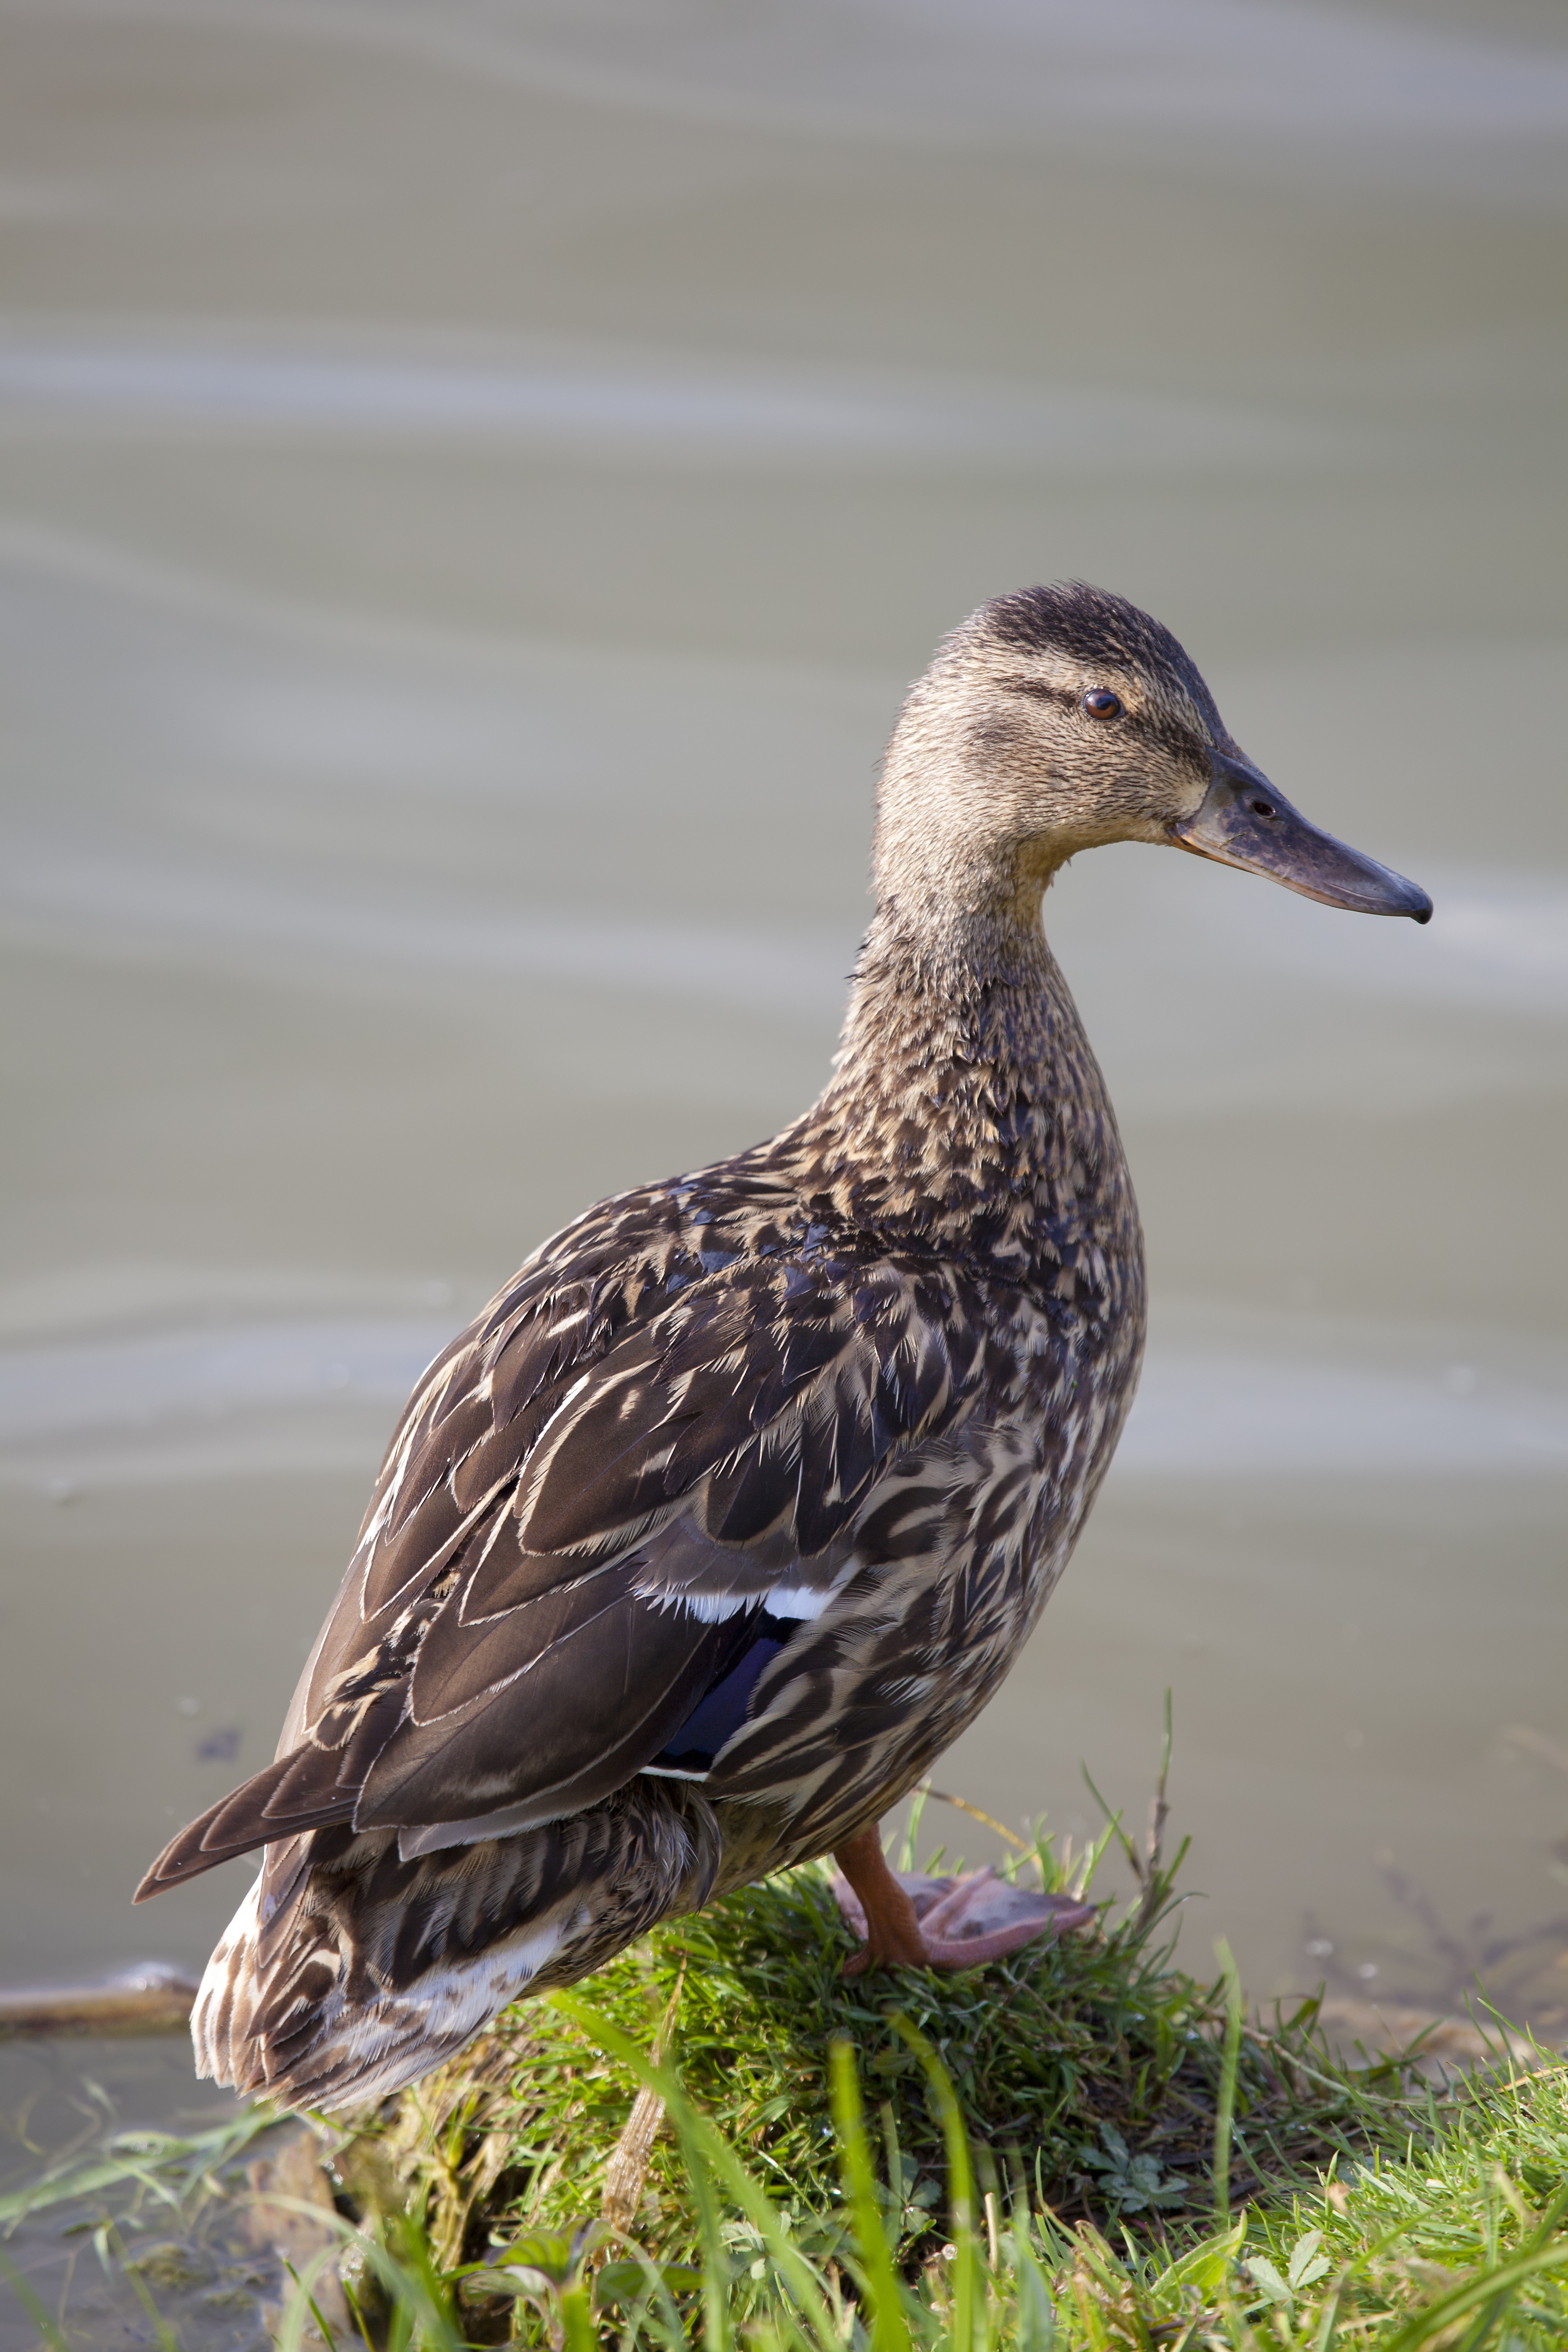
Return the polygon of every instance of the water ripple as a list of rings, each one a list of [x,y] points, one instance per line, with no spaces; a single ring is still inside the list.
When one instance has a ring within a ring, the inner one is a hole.
[[[521,348],[439,349],[176,336],[29,335],[15,325],[0,331],[0,420],[36,425],[472,440],[706,463],[787,461],[883,467],[930,464],[1084,470],[1289,465],[1344,449],[1324,428],[1231,404],[1100,387],[1032,387],[749,368],[731,360],[675,363],[651,353]]]

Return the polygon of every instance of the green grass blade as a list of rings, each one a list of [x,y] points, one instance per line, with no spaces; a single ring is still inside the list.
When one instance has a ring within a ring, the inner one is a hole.
[[[559,2306],[566,2352],[597,2352],[596,2340],[587,2289],[582,2284],[560,2293]]]
[[[128,2279],[153,2330],[163,2352],[181,2352],[179,2339],[175,2331],[158,2310],[149,2289],[137,2270],[125,2262],[123,2247],[116,2239],[116,2251],[120,2256],[123,2273]]]
[[[314,2319],[329,2347],[334,2341],[321,2321],[315,2295],[316,2284],[333,2260],[334,2249],[330,2246],[321,2248],[300,2273],[290,2262],[283,2264],[294,2284],[285,2306],[278,2343],[278,2352],[301,2352],[307,2317]]]
[[[309,2284],[302,2281],[292,2263],[285,2261],[284,2266],[305,2306],[309,2311],[323,2341],[331,2347],[331,2352],[337,2352],[335,2335],[325,2318],[314,2295],[313,2288],[321,2265],[313,2273]]]
[[[1516,2290],[1533,2275],[1556,2266],[1568,2273],[1568,2244],[1560,2243],[1519,2255],[1494,2271],[1481,2273],[1426,2308],[1382,2343],[1378,2352],[1412,2352],[1453,2325],[1458,2319],[1496,2296],[1510,2301]]]
[[[1568,2213],[1568,2189],[1563,2189],[1548,2209],[1537,2231],[1518,2254],[1495,2268],[1483,2269],[1422,2310],[1384,2340],[1378,2352],[1413,2352],[1471,2312],[1497,2299],[1500,2318],[1524,2282],[1543,2271],[1559,2268],[1568,2281],[1568,2238],[1558,2227]]]
[[[7,2254],[0,2249],[0,2270],[51,2352],[72,2352],[68,2339],[29,2281]]]
[[[782,2224],[765,2191],[708,2119],[690,2105],[679,2078],[668,2063],[656,2065],[638,2044],[577,1996],[562,1990],[544,1996],[554,2008],[569,2018],[588,2038],[664,2099],[669,2120],[680,2137],[697,2190],[702,2170],[722,2184],[757,2231],[820,2352],[840,2352],[839,2334],[815,2273]]]
[[[359,2250],[394,2309],[388,2352],[416,2337],[430,2352],[466,2352],[465,2340],[456,2322],[447,2284],[433,2261],[425,2230],[406,2216],[399,2221],[395,2251],[337,2214],[289,2195],[267,2194],[259,2201],[267,2207],[294,2212],[331,2231],[342,2242],[339,2249],[325,2248],[313,2258],[287,2309],[279,2352],[300,2352],[306,2308],[316,2281],[337,2252],[352,2246]]]
[[[870,2309],[872,2352],[908,2352],[910,2336],[900,2298],[899,2280],[879,2202],[865,2127],[863,2108],[852,2047],[845,2038],[836,2037],[828,2047],[831,2107],[838,2138],[842,2173],[855,2218],[856,2242]],[[893,2194],[899,2196],[899,2183],[893,2182]]]
[[[1048,2280],[1026,2238],[1023,2225],[1016,2222],[1011,2234],[1011,2263],[1014,2275],[1016,2310],[1011,2352],[1050,2352],[1057,2331],[1054,2308]]]
[[[237,2155],[250,2140],[279,2120],[277,2111],[260,2104],[236,2121],[188,2140],[160,2134],[122,2135],[138,2145],[104,2156],[47,2171],[37,2180],[0,2198],[0,2228],[52,2204],[99,2194],[110,2188],[137,2185],[148,2187],[164,2202],[178,2203],[178,2195],[157,2177],[161,2167],[184,2161],[195,2178]]]
[[[703,2343],[718,2352],[728,2352],[733,2339],[729,2291],[729,2268],[710,2171],[701,2154],[694,2150],[684,2132],[681,2137],[702,2247]],[[667,2100],[666,2112],[680,2129],[676,2109]]]
[[[1238,1975],[1228,1943],[1222,1938],[1215,1947],[1223,1969],[1226,2018],[1215,2126],[1213,2176],[1215,2213],[1221,2228],[1227,2226],[1230,2219],[1230,2164],[1232,2134],[1243,2022],[1243,2004]]]
[[[953,2259],[952,2352],[972,2352],[975,2343],[975,2323],[983,2302],[974,2228],[974,2191],[968,2142],[952,2083],[932,2046],[904,2015],[895,2012],[890,2021],[916,2055],[930,2084],[942,2123],[948,2169],[949,2204],[952,2225]]]

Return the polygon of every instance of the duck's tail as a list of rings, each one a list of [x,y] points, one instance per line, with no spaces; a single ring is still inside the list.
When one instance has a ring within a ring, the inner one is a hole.
[[[263,1869],[209,1961],[191,2021],[198,2074],[290,2107],[343,2111],[373,2105],[457,2053],[513,2000],[586,1975],[662,1917],[701,1906],[718,1874],[721,1837],[710,1808],[683,1783],[637,1782],[585,1812],[512,1836],[400,1860],[395,1832],[356,1836],[347,1826],[320,1831],[268,1848]]]

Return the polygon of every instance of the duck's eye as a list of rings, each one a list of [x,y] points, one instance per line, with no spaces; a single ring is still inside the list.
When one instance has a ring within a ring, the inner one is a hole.
[[[1081,707],[1088,715],[1099,720],[1111,720],[1121,715],[1123,706],[1119,697],[1108,688],[1095,688],[1088,691],[1082,696]]]

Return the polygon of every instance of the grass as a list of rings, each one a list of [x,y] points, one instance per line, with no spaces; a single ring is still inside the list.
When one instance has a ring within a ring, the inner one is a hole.
[[[1133,1869],[1131,1901],[1102,1909],[1100,1928],[956,1978],[909,1971],[846,1983],[838,1972],[850,1943],[820,1867],[785,1874],[658,1931],[574,1993],[518,2007],[483,2046],[404,2096],[387,2126],[339,2149],[340,2179],[362,2202],[375,2258],[359,2254],[366,2325],[447,2351],[505,2338],[572,2351],[756,2345],[761,2352],[1523,2352],[1568,2342],[1568,2092],[1563,2073],[1508,2073],[1436,2092],[1406,2053],[1346,2065],[1323,2043],[1310,2000],[1265,2024],[1247,2019],[1228,1951],[1212,1982],[1173,1966],[1174,1873],[1161,1862],[1163,1781],[1142,1853],[1115,1824],[1078,1855],[1042,1834],[1012,1860],[1050,1886],[1088,1892],[1117,1843]],[[391,2174],[405,2185],[397,2211],[375,2188]]]
[[[75,2352],[64,2312],[80,2257],[111,2288],[122,2308],[129,2297],[142,2309],[126,2331],[133,2340],[157,2343],[163,2352],[184,2352],[165,2311],[158,2306],[188,2287],[210,2285],[230,2308],[237,2301],[252,2305],[265,2280],[247,2253],[237,2263],[228,2240],[248,2189],[243,2160],[261,2136],[279,2123],[278,2113],[260,2104],[216,2126],[193,2133],[118,2128],[109,2095],[89,2076],[80,2083],[93,2110],[86,2129],[25,2186],[0,2196],[0,2276],[52,2352]],[[28,2273],[29,2259],[52,2245],[68,2249],[62,2277],[51,2263],[52,2285],[63,2285],[60,2307],[51,2311]],[[13,2252],[18,2231],[26,2242]],[[228,2261],[226,2282],[217,2272]]]
[[[859,2070],[847,2038],[829,2044],[837,2224],[831,2246],[778,2199],[691,2100],[679,2069],[656,2061],[594,2004],[562,1994],[556,2010],[614,2067],[665,2103],[700,2243],[695,2264],[673,2263],[584,2218],[570,2231],[525,2230],[489,2246],[482,2259],[442,2269],[424,2225],[405,2215],[356,2239],[380,2293],[378,2330],[355,2304],[365,2338],[446,2352],[502,2335],[562,2352],[672,2352],[696,2339],[716,2352],[1531,2352],[1568,2342],[1568,2078],[1562,2068],[1473,2087],[1427,2114],[1428,2131],[1400,2157],[1332,2165],[1318,2182],[1156,2243],[1081,2221],[1072,2228],[1019,2182],[987,2193],[976,2175],[958,2098],[931,2042],[901,2017],[893,2025],[920,2071],[944,2142],[945,2237],[910,2261],[900,2209],[867,2115]],[[1240,2043],[1230,2036],[1223,2065],[1239,2091]]]
[[[930,2042],[904,2018],[892,2022],[918,2067],[942,2137],[946,2237],[900,2261],[900,2219],[851,2043],[840,2036],[828,2046],[837,2233],[828,2252],[691,2100],[677,2063],[658,2062],[592,2003],[563,1994],[556,2011],[612,2070],[663,2102],[701,2245],[694,2265],[664,2261],[583,2212],[568,2231],[526,2230],[488,2244],[480,2260],[443,2264],[418,2206],[337,2224],[355,2333],[334,2335],[316,2296],[331,2250],[300,2275],[278,2336],[279,2352],[302,2352],[308,2336],[397,2352],[456,2352],[502,2337],[562,2352],[1542,2352],[1568,2342],[1568,2075],[1562,2067],[1473,2084],[1426,2108],[1426,2131],[1400,2155],[1332,2163],[1320,2180],[1154,2242],[1081,2220],[1072,2228],[1020,2184],[986,2192],[974,2167],[957,2095]],[[71,2352],[68,2338],[40,2304],[32,2315],[52,2352]],[[1240,2092],[1241,2039],[1231,2035],[1222,2064]],[[148,2302],[147,2316],[165,2352],[178,2349]]]
[[[957,1978],[907,1970],[846,1983],[838,1972],[850,1945],[821,1868],[789,1873],[656,1932],[575,1993],[520,2005],[482,2044],[409,2092],[371,2128],[330,2137],[339,2213],[309,2209],[340,2241],[302,2267],[283,2315],[279,2352],[334,2335],[331,2270],[347,2292],[335,2352],[450,2352],[507,2341],[570,2352],[1522,2352],[1568,2345],[1568,2074],[1507,2068],[1436,2091],[1407,2054],[1346,2065],[1325,2046],[1310,2001],[1265,2024],[1247,2015],[1228,1953],[1212,1982],[1173,1965],[1173,1868],[1162,1864],[1163,1791],[1142,1853],[1115,1825],[1078,1854],[1041,1834],[1012,1861],[1050,1886],[1089,1891],[1116,1845],[1133,1868],[1130,1901],[1102,1907],[1098,1928]],[[0,2204],[0,2225],[54,2202],[97,2200],[100,2260],[116,2248],[115,2194],[136,2200],[122,2220],[243,2193],[233,2161],[264,2116],[196,2141],[132,2135]],[[183,2352],[140,2273],[130,2282],[164,2352]],[[73,2352],[66,2328],[40,2305],[32,2316],[52,2352]],[[0,2251],[22,2302],[36,2300]]]
[[[85,2162],[75,2148],[65,2151],[25,2187],[0,2197],[0,2235],[8,2232],[17,2222],[47,2208],[131,2189],[153,2208],[182,2215],[188,2213],[193,2199],[222,2194],[218,2178],[257,2137],[278,2120],[277,2112],[258,2103],[233,2121],[188,2137],[154,2129],[119,2129],[103,2136],[100,2145]]]
[[[657,1931],[592,1980],[595,2017],[643,2049],[671,2033],[687,2095],[742,2158],[804,2246],[830,2257],[846,2222],[831,2052],[841,2042],[852,2048],[893,2216],[895,2259],[906,2268],[951,2234],[945,2128],[910,2025],[930,2047],[953,2093],[984,2190],[1010,2203],[1022,2192],[1065,2228],[1085,2221],[1159,2245],[1223,2209],[1309,2181],[1331,2163],[1403,2147],[1426,2097],[1408,2064],[1391,2058],[1348,2069],[1321,2042],[1311,2000],[1260,2028],[1244,2025],[1232,1971],[1205,1983],[1173,1967],[1168,1937],[1173,1890],[1152,1841],[1123,1912],[1103,1911],[1099,1930],[1027,1948],[1010,1961],[957,1976],[883,1972],[847,1983],[838,1971],[852,1945],[819,1865],[781,1875]],[[450,2266],[519,2231],[568,2232],[602,2207],[605,2158],[630,2126],[637,2083],[624,2066],[605,2064],[591,2031],[572,2003],[535,2001],[512,2010],[488,2041],[405,2095],[388,2130],[339,2157],[345,2184],[373,2157],[413,2181],[438,2259]],[[680,2144],[667,2134],[650,2148],[632,2205],[612,2199],[616,2218],[661,2261],[699,2264],[703,2231]],[[1076,1855],[1041,1834],[1010,1866],[1090,1894],[1113,1838]],[[752,2224],[730,2213],[722,2225],[760,2262]]]

